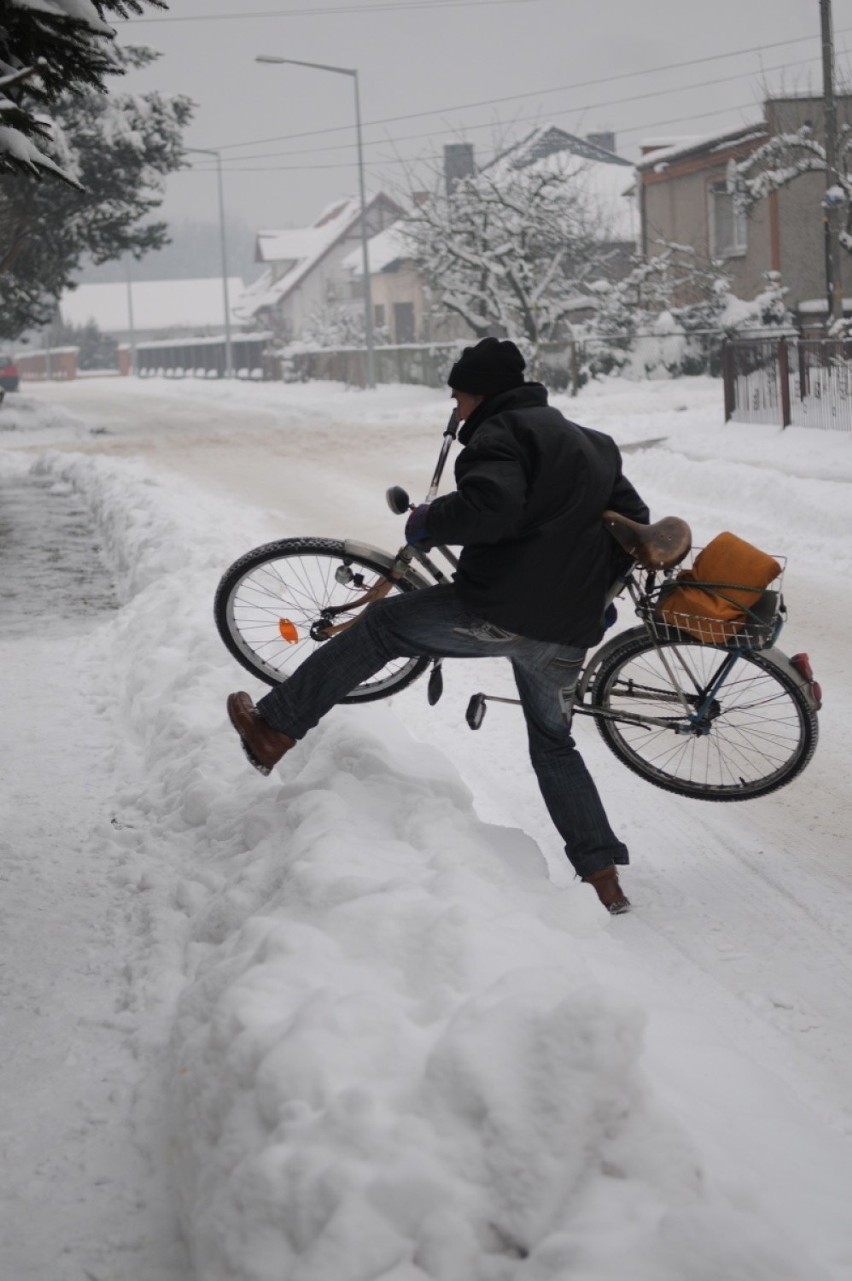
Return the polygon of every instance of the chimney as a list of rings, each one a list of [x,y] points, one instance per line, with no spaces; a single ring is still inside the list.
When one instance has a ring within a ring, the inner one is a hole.
[[[451,195],[459,181],[474,174],[475,170],[473,144],[466,143],[446,144],[444,148],[444,172],[447,196]]]
[[[587,141],[616,155],[616,146],[615,133],[611,131],[587,133]]]

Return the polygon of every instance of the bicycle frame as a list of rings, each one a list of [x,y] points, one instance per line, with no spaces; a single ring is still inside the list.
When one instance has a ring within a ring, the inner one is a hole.
[[[575,714],[639,725],[672,729],[677,733],[695,733],[698,726],[707,724],[707,715],[715,697],[738,659],[735,651],[727,655],[709,688],[691,696],[685,693],[662,647],[658,645],[652,627],[645,621],[642,626],[652,640],[671,683],[671,699],[680,705],[682,716],[664,717],[622,712],[616,713],[584,704],[583,698],[590,685],[591,675],[598,666],[608,647],[596,650],[574,689],[560,692],[560,707],[567,724]],[[387,579],[376,584],[357,600],[327,611],[323,627],[317,631],[317,638],[329,638],[351,626],[354,621],[352,615],[387,595],[395,581],[407,576],[418,588],[446,581],[446,575],[427,552],[414,545],[404,544],[393,558],[381,556],[388,561]],[[436,497],[450,449],[458,431],[458,420],[455,408],[449,418],[425,501],[430,502]],[[606,597],[606,605],[610,604],[626,590],[637,606],[643,594],[635,579],[635,562],[612,586]],[[468,722],[472,728],[479,728],[488,701],[520,706],[520,699],[479,694],[473,696],[468,708]],[[395,485],[385,493],[389,505],[396,515],[412,509],[407,492]],[[443,660],[436,657],[430,679],[430,702],[435,703],[440,696],[440,670]],[[434,550],[440,553],[454,569],[458,564],[458,558],[444,545],[435,545]],[[354,555],[367,553],[375,558],[378,550],[362,544],[346,543]],[[345,610],[348,620],[338,625],[330,624],[331,617]],[[413,570],[416,561],[429,577],[425,578]],[[658,690],[652,697],[659,704],[661,696]]]

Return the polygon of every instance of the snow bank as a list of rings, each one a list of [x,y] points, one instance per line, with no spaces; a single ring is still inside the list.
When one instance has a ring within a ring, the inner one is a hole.
[[[548,1281],[569,1276],[588,1281],[818,1280],[827,1274],[759,1210],[738,1180],[720,1184],[693,1141],[657,1098],[643,1066],[643,1011],[598,980],[587,944],[616,927],[583,886],[553,887],[536,844],[519,830],[482,823],[456,771],[441,753],[412,739],[388,705],[339,709],[266,781],[248,769],[224,716],[224,693],[244,683],[214,634],[210,616],[213,588],[237,533],[251,522],[242,509],[156,477],[136,463],[54,454],[38,464],[79,489],[95,513],[125,603],[113,626],[114,669],[104,679],[118,700],[104,702],[121,732],[121,831],[128,877],[147,895],[151,922],[147,995],[173,1024],[172,1094],[174,1155],[185,1229],[200,1281],[416,1281]]]

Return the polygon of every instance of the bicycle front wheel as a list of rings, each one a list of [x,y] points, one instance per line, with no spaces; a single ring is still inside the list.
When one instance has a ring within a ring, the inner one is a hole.
[[[631,637],[604,662],[593,684],[590,703],[608,714],[649,718],[643,723],[597,717],[596,724],[606,744],[627,767],[656,786],[687,797],[715,801],[739,801],[764,796],[789,783],[807,764],[814,753],[819,730],[816,715],[793,680],[763,653],[745,650],[738,653],[734,665],[712,699],[706,697],[730,652],[685,638],[654,643],[647,634]]]
[[[363,597],[374,587],[387,584],[386,566],[346,551],[344,543],[338,540],[295,538],[264,545],[244,555],[227,570],[219,584],[214,601],[214,618],[221,638],[233,657],[256,677],[270,685],[282,683],[321,645],[329,642],[319,634],[329,624],[338,625],[356,618],[363,608]],[[348,703],[374,701],[405,688],[427,668],[428,658],[401,658],[393,660],[367,681],[353,689],[343,701]],[[404,578],[391,584],[388,596],[417,588]]]

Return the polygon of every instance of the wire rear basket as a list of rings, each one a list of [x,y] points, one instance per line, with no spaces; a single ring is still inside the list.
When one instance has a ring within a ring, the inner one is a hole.
[[[651,628],[658,640],[697,640],[703,644],[733,648],[763,649],[774,644],[782,625],[785,610],[781,588],[786,560],[782,557],[775,557],[782,571],[765,587],[740,583],[703,581],[692,578],[688,565],[700,549],[694,549],[686,570],[657,584],[653,574],[648,576],[644,592],[637,605],[637,613]]]

